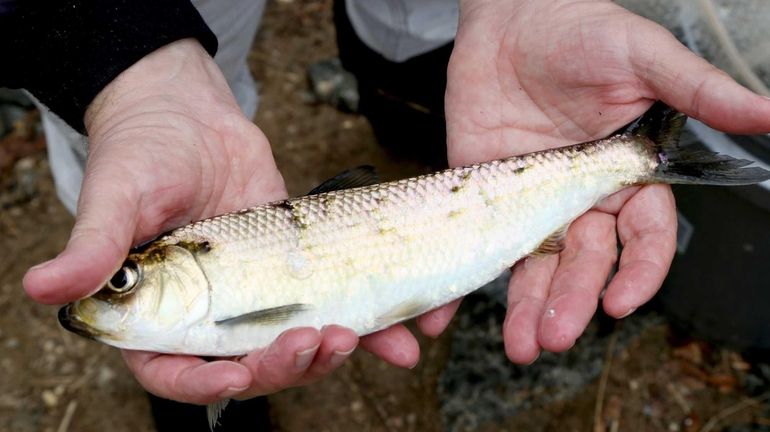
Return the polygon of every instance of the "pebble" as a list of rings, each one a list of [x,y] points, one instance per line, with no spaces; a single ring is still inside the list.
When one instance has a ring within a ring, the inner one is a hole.
[[[58,404],[59,398],[53,391],[49,390],[44,390],[41,396],[44,403],[48,408],[54,407]]]
[[[103,366],[99,371],[96,381],[99,386],[105,386],[109,384],[115,378],[116,374],[112,369],[107,366]]]
[[[362,410],[363,408],[363,402],[359,401],[355,401],[351,403],[350,407],[353,412],[357,412]]]
[[[17,348],[20,344],[18,339],[14,337],[7,339],[5,343],[5,347],[9,349],[13,349]]]

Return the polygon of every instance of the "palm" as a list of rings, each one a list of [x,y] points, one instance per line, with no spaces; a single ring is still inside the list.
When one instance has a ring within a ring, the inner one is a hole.
[[[758,124],[728,125],[719,115],[724,109],[719,100],[699,91],[702,86],[740,88],[739,96],[747,99],[746,91],[683,48],[662,28],[611,3],[599,0],[592,2],[511,2],[509,10],[473,9],[463,15],[449,68],[446,101],[449,162],[453,165],[468,164],[602,138],[643,113],[658,98],[692,115],[700,116],[715,125],[748,132]],[[629,189],[610,197],[574,222],[569,231],[565,250],[558,255],[542,259],[530,259],[516,266],[509,289],[509,310],[504,329],[507,353],[513,361],[525,363],[534,360],[541,347],[556,352],[569,348],[580,335],[596,309],[598,297],[617,258],[617,238],[624,244],[618,270],[604,295],[604,310],[616,317],[628,314],[655,294],[666,274],[675,249],[676,219],[674,202],[669,186],[655,185]],[[685,80],[667,68],[672,66],[662,54],[678,58],[688,72],[701,71]]]
[[[157,113],[126,115],[129,119],[98,137],[109,142],[109,149],[103,152],[99,146],[92,150],[88,165],[101,168],[87,170],[89,175],[84,182],[84,193],[89,193],[88,188],[104,188],[104,184],[116,184],[114,193],[119,194],[128,219],[136,222],[132,243],[141,242],[171,228],[217,214],[284,197],[286,192],[281,178],[271,159],[262,157],[269,148],[266,138],[254,125],[236,111],[222,113],[216,129],[196,120],[195,113],[177,114],[177,108],[166,106],[162,115]],[[144,140],[137,140],[136,130],[152,130]],[[132,207],[127,203],[142,203]]]

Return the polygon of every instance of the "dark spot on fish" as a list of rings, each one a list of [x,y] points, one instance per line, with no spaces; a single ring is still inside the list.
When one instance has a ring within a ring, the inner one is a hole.
[[[279,202],[275,203],[275,207],[283,209],[288,211],[292,211],[293,207],[290,201],[288,200],[284,200]]]
[[[181,241],[176,245],[194,254],[203,253],[208,253],[211,249],[211,244],[207,241],[202,241],[198,242],[194,241]]]
[[[456,185],[451,188],[451,192],[455,193],[460,191],[461,190],[461,186],[460,185]]]
[[[451,219],[457,218],[458,217],[463,214],[463,210],[452,210],[448,213],[448,217]]]
[[[528,165],[526,166],[518,167],[513,170],[513,173],[516,175],[521,174],[531,167]]]
[[[292,222],[300,229],[303,230],[307,229],[307,225],[303,218],[303,217],[295,203],[290,200],[284,200],[274,204],[276,208],[280,208],[286,210],[290,214]]]
[[[392,227],[379,227],[378,229],[378,233],[381,235],[385,235],[396,232],[396,228]]]

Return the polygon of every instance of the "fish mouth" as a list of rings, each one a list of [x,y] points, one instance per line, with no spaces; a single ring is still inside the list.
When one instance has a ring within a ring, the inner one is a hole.
[[[76,313],[73,313],[74,304],[67,304],[58,311],[58,319],[61,325],[67,330],[89,339],[96,340],[97,337],[106,335],[106,333],[93,327],[80,319]]]

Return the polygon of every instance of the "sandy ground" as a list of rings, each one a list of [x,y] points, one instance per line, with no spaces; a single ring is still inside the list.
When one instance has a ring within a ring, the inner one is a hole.
[[[37,305],[24,296],[20,283],[26,268],[57,254],[66,242],[73,219],[57,201],[39,137],[18,147],[18,137],[5,137],[0,147],[7,150],[0,171],[0,346],[0,431],[149,431],[154,429],[146,396],[127,371],[117,350],[80,338],[61,329],[56,320],[56,308]],[[601,376],[567,399],[545,404],[536,401],[543,396],[533,392],[520,396],[535,401],[530,408],[477,426],[477,430],[588,431],[716,431],[733,424],[731,431],[762,431],[770,424],[769,409],[764,403],[767,378],[738,354],[685,338],[673,337],[665,323],[647,327],[616,350],[611,334],[605,357],[601,359]],[[255,76],[262,82],[262,101],[257,121],[272,142],[277,161],[292,194],[302,194],[323,180],[349,167],[365,164],[377,165],[384,180],[422,173],[423,167],[391,159],[377,145],[364,118],[307,103],[305,70],[310,63],[336,54],[329,1],[305,2],[285,0],[271,3],[250,59]],[[444,424],[436,385],[449,358],[452,331],[458,331],[456,324],[439,340],[420,339],[424,358],[414,370],[395,369],[360,351],[340,371],[322,382],[303,388],[284,391],[269,398],[276,427],[288,431],[440,431],[456,426]]]

